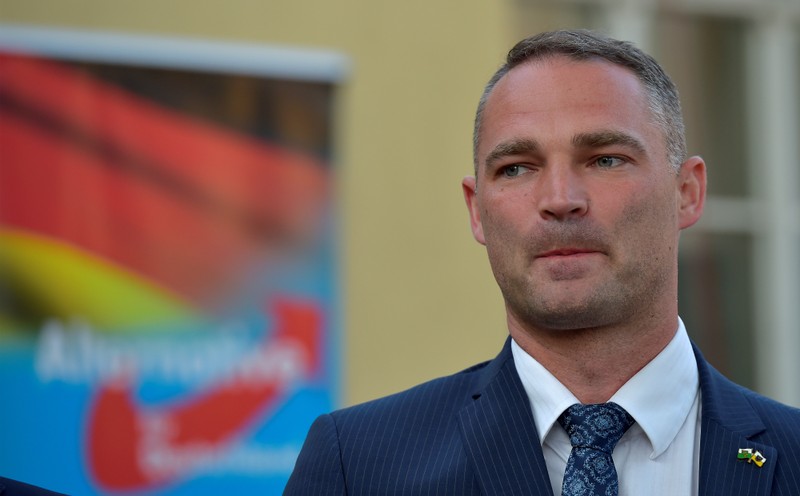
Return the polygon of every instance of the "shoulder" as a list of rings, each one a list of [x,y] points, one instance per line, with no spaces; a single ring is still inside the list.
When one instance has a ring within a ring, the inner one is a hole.
[[[485,362],[450,376],[429,381],[402,392],[319,416],[311,427],[286,488],[284,494],[345,494],[356,486],[364,494],[383,494],[392,482],[397,487],[405,486],[412,474],[425,473],[433,467],[439,467],[436,471],[437,482],[457,488],[470,481],[463,477],[465,461],[457,455],[460,438],[456,412],[468,402],[486,375],[490,362]],[[440,467],[447,459],[447,470]],[[457,477],[456,481],[450,481],[447,477]]]
[[[331,424],[337,428],[338,435],[345,437],[352,432],[365,433],[387,437],[402,436],[405,431],[413,435],[427,435],[426,429],[435,429],[439,435],[444,424],[455,424],[456,413],[484,392],[496,386],[498,376],[508,373],[513,367],[513,359],[511,351],[511,339],[507,338],[501,351],[494,359],[479,363],[452,375],[442,377],[423,383],[401,392],[336,411],[328,415]],[[504,382],[502,387],[509,386]]]
[[[759,415],[765,424],[768,430],[772,432],[776,440],[782,440],[785,442],[790,442],[793,446],[800,447],[800,409],[784,404],[759,394],[743,387],[739,386],[744,396],[746,397],[753,408]]]
[[[740,387],[741,393],[747,400],[760,419],[764,429],[748,439],[769,446],[777,450],[772,463],[777,462],[773,489],[776,494],[800,494],[800,473],[797,468],[800,463],[800,409],[789,406],[744,388]],[[777,489],[782,488],[787,492],[782,492]]]
[[[753,414],[763,426],[763,430],[757,437],[768,444],[787,447],[800,459],[800,409],[782,403],[753,391],[729,380],[720,373],[705,363],[700,369],[701,373],[701,384],[703,384],[704,409],[717,410],[713,415],[717,418],[727,418],[732,424],[746,424]],[[710,396],[709,401],[705,400],[706,395]]]
[[[5,496],[63,496],[62,493],[58,493],[18,481],[1,477],[0,478],[0,495]]]
[[[397,421],[401,418],[407,420],[411,417],[431,421],[444,415],[448,416],[468,403],[474,391],[478,388],[486,368],[492,362],[488,361],[471,367],[453,375],[442,377],[420,384],[401,392],[353,406],[336,411],[330,414],[333,420],[340,429]]]

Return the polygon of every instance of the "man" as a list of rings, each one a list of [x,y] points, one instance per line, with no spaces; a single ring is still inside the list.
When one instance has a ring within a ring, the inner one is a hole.
[[[510,338],[496,359],[389,397],[322,416],[313,424],[285,494],[414,494],[755,495],[800,495],[800,412],[735,385],[716,372],[692,346],[677,312],[677,253],[679,232],[695,223],[702,213],[706,187],[705,163],[698,157],[687,158],[680,106],[674,85],[654,60],[631,45],[585,31],[543,33],[519,42],[509,53],[506,64],[492,77],[479,103],[475,128],[475,175],[462,181],[475,239],[486,246],[490,264],[505,301]]]

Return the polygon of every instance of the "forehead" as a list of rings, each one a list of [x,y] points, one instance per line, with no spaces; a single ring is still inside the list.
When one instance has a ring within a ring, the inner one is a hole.
[[[496,85],[487,99],[478,146],[478,156],[481,161],[491,149],[510,134],[520,134],[515,138],[530,138],[533,132],[535,139],[561,136],[569,138],[577,134],[602,130],[613,130],[637,136],[646,142],[654,141],[653,146],[663,146],[663,134],[656,124],[649,107],[649,99],[645,87],[631,70],[600,59],[574,60],[561,55],[524,63],[510,70]]]

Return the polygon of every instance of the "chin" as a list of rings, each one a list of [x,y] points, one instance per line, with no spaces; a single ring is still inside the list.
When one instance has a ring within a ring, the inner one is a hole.
[[[520,312],[524,317],[523,322],[535,328],[547,329],[557,331],[563,331],[596,328],[611,324],[618,320],[620,313],[614,305],[601,305],[596,302],[567,302],[561,301],[546,305],[538,305],[528,306]]]

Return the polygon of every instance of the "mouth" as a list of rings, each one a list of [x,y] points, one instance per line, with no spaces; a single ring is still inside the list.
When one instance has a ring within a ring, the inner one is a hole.
[[[535,258],[548,258],[565,257],[578,256],[592,254],[599,254],[600,252],[596,250],[592,249],[578,248],[559,248],[540,253]]]

